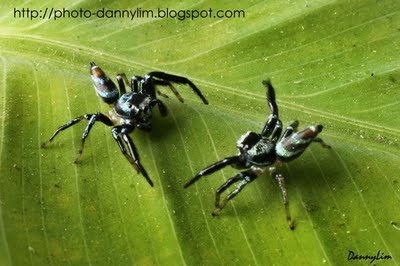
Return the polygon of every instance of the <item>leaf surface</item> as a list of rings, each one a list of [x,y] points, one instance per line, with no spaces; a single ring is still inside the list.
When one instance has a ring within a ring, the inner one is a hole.
[[[398,265],[400,256],[400,182],[399,178],[400,118],[400,2],[396,0],[369,1],[300,1],[265,1],[213,3],[171,1],[168,5],[155,1],[136,3],[121,1],[117,4],[61,1],[32,4],[31,9],[59,8],[154,10],[167,7],[171,10],[245,10],[245,18],[209,18],[190,20],[147,18],[134,19],[110,18],[42,19],[14,18],[14,9],[27,8],[26,3],[1,4],[0,50],[0,265],[178,265],[342,265],[348,261],[349,250],[361,255],[389,254],[393,259],[383,260],[386,265]],[[162,90],[170,97],[164,100],[170,115],[163,119],[154,109],[152,133],[136,131],[132,134],[143,164],[155,184],[153,189],[123,158],[107,127],[96,123],[91,133],[79,164],[73,164],[86,121],[61,133],[47,149],[40,148],[41,143],[48,139],[57,127],[77,116],[98,111],[106,113],[111,109],[96,97],[89,76],[89,61],[96,61],[111,77],[123,71],[129,75],[140,75],[157,70],[187,77],[197,85],[211,103],[206,107],[187,86],[176,86],[186,103],[180,103],[169,90]],[[298,118],[301,128],[313,124],[324,124],[322,138],[333,147],[330,151],[314,144],[297,160],[279,167],[286,180],[291,212],[297,228],[292,232],[287,227],[279,188],[274,180],[265,174],[249,185],[226,207],[218,218],[211,217],[216,189],[238,171],[229,167],[208,177],[185,190],[182,185],[204,167],[225,157],[236,154],[235,141],[248,130],[260,132],[269,114],[261,81],[271,78],[276,91],[280,114],[285,126]],[[364,265],[368,260],[351,260]]]

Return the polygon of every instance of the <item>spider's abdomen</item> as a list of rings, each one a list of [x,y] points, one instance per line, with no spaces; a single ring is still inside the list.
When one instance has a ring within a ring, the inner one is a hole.
[[[276,159],[276,155],[274,145],[268,138],[263,137],[259,134],[250,131],[245,134],[241,136],[237,143],[237,148],[239,149],[240,155],[246,162],[244,163],[248,166],[254,165],[259,166],[266,166],[270,165],[274,163]]]
[[[296,158],[302,154],[305,150],[313,141],[322,130],[323,127],[320,125],[316,126],[311,126],[301,131],[287,137],[279,141],[276,146],[276,153],[280,161],[287,162],[292,160]]]
[[[119,97],[119,93],[115,84],[105,73],[102,69],[93,62],[91,62],[90,67],[91,76],[94,86],[97,95],[105,102],[109,104],[115,103],[118,99]]]

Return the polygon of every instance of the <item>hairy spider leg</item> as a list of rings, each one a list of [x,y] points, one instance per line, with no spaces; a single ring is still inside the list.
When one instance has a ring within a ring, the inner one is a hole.
[[[137,170],[139,172],[143,175],[152,188],[154,185],[150,178],[149,177],[145,169],[140,163],[139,155],[133,141],[129,135],[133,130],[134,129],[130,126],[124,125],[121,125],[113,127],[112,131],[112,135],[115,140],[117,143],[122,153],[125,157]],[[128,147],[129,153],[129,155],[122,141],[123,140],[124,141]],[[123,138],[121,140],[120,134]]]
[[[275,145],[277,142],[280,138],[282,131],[282,123],[280,119],[279,118],[276,122],[276,123],[273,133],[271,137],[271,140]]]
[[[153,106],[158,105],[159,111],[162,117],[164,117],[168,115],[168,108],[166,106],[161,100],[157,99],[152,99],[150,103],[151,107],[155,107]]]
[[[155,92],[154,95],[153,95],[153,91],[155,91],[160,95],[166,98],[168,98],[168,96],[160,91],[154,86],[168,86],[174,94],[178,99],[179,101],[183,103],[184,101],[182,97],[170,81],[157,79],[153,79],[153,77],[148,75],[146,75],[144,79],[142,77],[141,81],[141,85],[139,91],[140,93],[149,94],[153,96],[154,98],[155,96]]]
[[[282,194],[283,202],[285,208],[286,216],[287,221],[290,228],[292,231],[294,228],[294,224],[293,224],[289,210],[289,202],[285,185],[285,181],[283,176],[278,172],[276,171],[275,167],[271,167],[270,169],[270,173],[275,180],[277,181]]]
[[[142,80],[143,80],[143,77],[139,76],[132,76],[130,85],[125,74],[123,73],[117,75],[117,78],[119,86],[121,87],[120,83],[120,79],[124,79],[122,80],[130,87],[132,92],[139,93],[139,87],[138,83]],[[178,99],[183,102],[183,100],[179,94],[170,82],[162,81],[163,80],[158,80],[153,83],[156,85],[168,86],[172,87],[172,91],[176,94],[178,94]],[[163,97],[168,98],[168,95],[165,94],[158,90],[156,90],[159,95]],[[124,90],[123,94],[121,91],[121,95],[126,93],[126,89]],[[125,89],[125,85],[123,88]]]
[[[139,88],[139,82],[141,82],[144,78],[140,76],[134,75],[136,76],[132,76],[130,85],[132,92],[139,93],[139,92],[143,94],[142,89]],[[169,86],[173,92],[179,100],[179,101],[183,102],[183,99],[170,82],[161,80],[154,80],[152,81],[154,85],[167,86]],[[156,90],[157,93],[163,97],[168,98],[169,98],[168,95],[165,94],[158,90]]]
[[[275,98],[275,94],[274,89],[270,81],[271,80],[265,80],[261,83],[267,88],[266,92],[267,102],[271,112],[265,125],[262,131],[261,135],[268,138],[274,132],[272,139],[275,143],[277,141],[281,133],[282,129],[282,123],[280,119],[279,118],[279,114],[278,109]]]
[[[143,80],[143,77],[139,76],[135,76],[137,75],[131,77],[131,87],[130,85],[132,92],[137,93],[139,93],[139,85],[138,85],[141,80]]]
[[[137,93],[143,93],[142,90],[142,84],[139,89],[139,82],[141,82],[144,78],[140,76],[132,76],[130,85],[132,92]],[[151,96],[156,103],[158,105],[161,116],[165,117],[168,113],[168,110],[164,103],[156,98],[155,95],[151,95]],[[153,85],[172,86],[172,84],[168,82],[160,81],[156,80],[158,81],[154,81]],[[166,98],[168,98],[168,96],[158,90],[156,90],[158,94]]]
[[[159,84],[156,85],[167,86],[173,87],[172,86],[172,84],[167,82],[162,81],[160,80]],[[162,92],[158,89],[156,89],[157,94],[165,98],[169,98],[168,95]],[[181,97],[180,99],[178,98],[182,103],[183,101],[183,100]],[[176,93],[176,90],[175,91]]]
[[[125,73],[120,73],[122,74],[117,74],[116,78],[117,80],[120,92],[120,96],[123,96],[121,95],[126,94],[126,89],[125,84],[129,86],[130,86],[130,85],[128,81]]]
[[[267,95],[268,105],[271,110],[272,114],[277,115],[275,116],[279,117],[278,107],[276,103],[275,95],[275,91],[270,80],[263,80],[262,83],[267,89]]]
[[[85,129],[82,135],[81,140],[80,147],[78,151],[78,153],[74,162],[75,163],[77,163],[83,152],[85,141],[89,134],[92,127],[96,121],[100,121],[109,126],[111,126],[114,124],[113,123],[110,119],[110,118],[105,115],[101,113],[96,113],[92,115],[87,116],[89,121],[88,124]]]
[[[282,122],[281,121],[276,115],[272,114],[270,115],[269,115],[268,119],[261,133],[262,136],[267,138],[270,137],[276,127],[277,123],[279,123],[281,129]]]
[[[153,83],[154,85],[169,86],[171,89],[181,102],[183,102],[183,99],[172,85],[171,83],[166,81],[160,80],[153,80]],[[133,76],[131,79],[131,86],[132,92],[140,93],[139,92],[139,82],[143,80],[144,78],[140,76]],[[168,98],[169,98],[168,95],[165,94],[160,91],[161,90],[156,89],[157,94],[158,94],[163,97]]]
[[[126,91],[124,83],[128,85],[131,89],[132,93],[133,92],[139,93],[139,89],[138,82],[143,79],[142,77],[138,76],[133,76],[131,79],[131,83],[129,84],[128,80],[124,72],[123,74],[118,74],[117,77],[118,84],[120,88],[121,95],[126,93]],[[173,88],[174,93],[178,94],[178,98],[183,102],[183,100],[179,94],[170,82],[166,82],[161,80],[157,81],[159,80],[155,81],[155,85],[169,86]],[[157,93],[163,97],[168,98],[168,95],[165,94],[158,90],[157,89]]]
[[[128,161],[132,164],[134,164],[134,161],[133,161],[131,156],[128,153],[124,145],[120,136],[119,135],[121,131],[121,126],[117,126],[113,127],[111,132],[113,137],[117,143],[122,153]],[[136,165],[135,166],[136,168]]]
[[[160,79],[166,82],[171,82],[179,84],[184,84],[190,86],[195,93],[200,97],[204,104],[208,104],[208,102],[194,83],[193,83],[188,79],[187,78],[162,72],[149,72],[145,77],[143,81],[142,79],[142,85],[141,89],[146,93],[150,94],[150,95],[154,94],[154,86],[152,83],[154,79],[152,78],[155,78]],[[177,95],[178,99],[180,98]]]
[[[81,155],[82,154],[85,141],[89,133],[91,128],[96,121],[100,121],[106,125],[111,126],[113,125],[113,122],[105,115],[101,113],[97,113],[93,114],[86,114],[75,118],[63,125],[58,128],[53,134],[48,141],[43,143],[41,147],[44,147],[51,143],[58,134],[62,131],[74,125],[83,120],[88,120],[89,122],[81,138],[81,143],[80,148],[76,157],[74,161],[76,163]]]
[[[168,86],[170,89],[172,91],[179,101],[183,103],[185,101],[176,89],[172,84],[171,82],[162,80],[153,80],[154,84],[157,85],[164,86]],[[160,91],[158,90],[157,89],[157,93],[162,96],[168,98],[168,96]]]
[[[331,148],[331,147],[330,145],[325,143],[321,138],[317,137],[318,138],[314,138],[313,141],[314,142],[319,143],[321,144],[323,148]]]
[[[68,128],[73,125],[74,125],[83,120],[87,118],[83,117],[86,115],[82,115],[84,116],[77,117],[69,121],[65,124],[56,129],[56,130],[50,138],[45,142],[41,144],[41,147],[44,148],[51,143],[56,136],[62,131]]]
[[[297,126],[298,128],[299,122],[296,120],[293,122],[288,126],[283,134],[281,139],[284,139],[290,136],[292,133],[297,131]]]
[[[213,216],[217,216],[221,210],[225,207],[228,202],[232,199],[249,183],[255,180],[258,176],[257,172],[256,172],[251,169],[244,171],[227,180],[224,184],[217,189],[216,194],[215,207],[216,207],[212,213]],[[237,186],[231,193],[227,195],[225,199],[220,204],[220,197],[221,195],[226,189],[239,180],[241,180],[241,181]]]
[[[209,175],[229,165],[231,165],[239,162],[239,157],[237,156],[231,156],[233,157],[228,157],[209,166],[200,171],[199,173],[187,182],[184,186],[184,188],[187,188],[188,187],[204,176]]]

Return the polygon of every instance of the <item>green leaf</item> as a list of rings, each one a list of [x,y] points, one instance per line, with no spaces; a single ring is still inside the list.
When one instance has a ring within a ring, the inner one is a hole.
[[[399,178],[400,146],[400,4],[399,0],[319,1],[255,1],[249,2],[171,1],[167,4],[158,1],[106,3],[89,1],[66,1],[1,3],[0,55],[0,265],[7,265],[242,265],[319,265],[368,264],[370,260],[348,260],[349,250],[361,256],[381,254],[373,263],[398,266],[400,259],[400,182]],[[92,130],[79,164],[71,164],[78,151],[85,121],[62,132],[47,149],[40,148],[58,126],[77,116],[98,111],[106,113],[111,109],[97,98],[89,77],[89,61],[96,61],[111,77],[120,72],[139,75],[158,70],[187,77],[197,85],[211,103],[205,106],[187,86],[176,86],[186,102],[181,104],[170,91],[162,90],[171,97],[163,100],[170,112],[166,119],[154,112],[152,133],[135,131],[132,135],[141,157],[141,161],[155,184],[153,189],[126,161],[111,136],[110,128],[97,123]],[[297,118],[301,128],[313,124],[324,124],[324,129],[320,136],[333,147],[329,150],[313,144],[298,160],[278,167],[286,179],[291,213],[297,227],[293,232],[287,227],[279,186],[266,174],[261,176],[229,203],[218,218],[211,217],[217,187],[239,171],[229,167],[201,180],[186,190],[182,185],[203,168],[225,157],[236,154],[235,141],[248,130],[260,132],[269,114],[261,81],[268,78],[274,85],[284,127]],[[245,10],[245,18],[201,18],[184,20],[168,18],[88,18],[30,19],[15,11],[23,8],[33,10],[57,9],[80,10],[154,10],[161,8],[172,10]],[[391,259],[381,259],[390,254]]]

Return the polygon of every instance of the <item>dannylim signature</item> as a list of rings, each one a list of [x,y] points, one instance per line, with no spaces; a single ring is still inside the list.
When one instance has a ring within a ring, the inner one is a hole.
[[[384,253],[379,250],[378,251],[376,255],[368,255],[362,254],[364,255],[357,254],[354,252],[350,250],[349,249],[348,260],[369,260],[370,262],[371,263],[378,260],[389,260],[393,259],[392,256],[388,255],[384,255]]]

